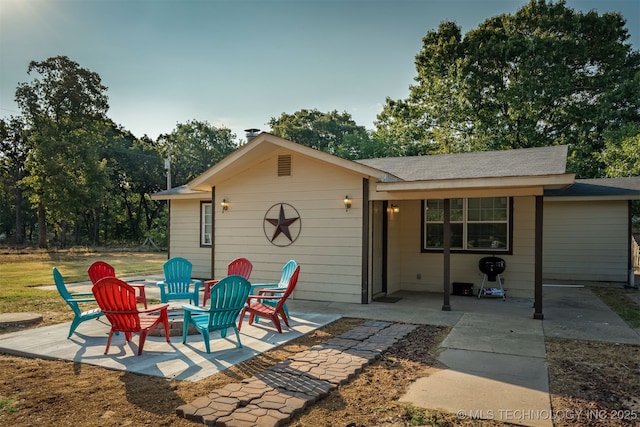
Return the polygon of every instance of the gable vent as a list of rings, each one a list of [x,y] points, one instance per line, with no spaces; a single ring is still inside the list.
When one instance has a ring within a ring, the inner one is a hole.
[[[279,155],[278,158],[278,176],[291,176],[292,160],[292,156],[289,154],[285,155]]]

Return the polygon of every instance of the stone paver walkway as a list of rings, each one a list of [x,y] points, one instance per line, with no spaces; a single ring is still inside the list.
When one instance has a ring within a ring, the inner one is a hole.
[[[369,321],[339,336],[313,347],[267,369],[263,372],[239,383],[232,383],[192,402],[178,407],[176,412],[179,416],[211,426],[244,427],[273,427],[285,424],[311,404],[327,396],[332,390],[349,381],[367,365],[377,359],[397,341],[415,329],[418,325],[373,321]]]

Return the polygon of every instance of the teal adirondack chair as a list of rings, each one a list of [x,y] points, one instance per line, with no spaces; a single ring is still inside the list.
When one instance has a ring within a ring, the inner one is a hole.
[[[80,303],[97,302],[92,292],[84,293],[70,293],[65,284],[63,277],[56,267],[53,267],[53,276],[56,287],[59,293],[75,314],[71,324],[68,336],[69,339],[75,331],[79,324],[87,320],[96,319],[103,315],[102,311],[98,308],[90,309],[92,310],[82,311],[79,305]]]
[[[251,293],[252,295],[256,294],[261,289],[269,288],[270,289],[282,289],[283,292],[288,287],[291,277],[298,266],[297,262],[294,260],[290,260],[283,266],[280,280],[278,283],[274,283],[258,284],[252,285]],[[278,301],[279,300],[263,300],[262,303],[270,306],[275,307]],[[289,316],[289,313],[285,302],[283,305],[283,309],[286,315]],[[259,320],[256,316],[256,322]],[[282,295],[280,294],[274,294],[277,295]]]
[[[193,304],[197,306],[199,299],[199,289],[202,283],[200,280],[191,279],[192,269],[192,263],[186,259],[181,257],[173,257],[164,263],[163,268],[165,276],[165,280],[156,283],[160,288],[161,303],[166,303],[170,300],[178,300],[187,299]]]
[[[210,288],[211,302],[209,307],[200,307],[192,305],[183,305],[184,314],[183,325],[183,344],[186,344],[189,327],[193,325],[202,335],[207,353],[210,353],[210,332],[219,330],[222,338],[226,337],[227,329],[232,327],[236,335],[238,348],[242,347],[238,329],[236,323],[240,312],[246,304],[251,287],[248,280],[238,275],[232,275],[222,279]]]

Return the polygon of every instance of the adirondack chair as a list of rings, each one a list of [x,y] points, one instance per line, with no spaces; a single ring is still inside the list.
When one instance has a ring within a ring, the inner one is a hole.
[[[202,283],[200,280],[191,279],[192,267],[192,263],[186,259],[181,257],[173,257],[164,263],[163,268],[166,280],[157,282],[157,284],[160,288],[161,303],[166,303],[171,300],[176,300],[187,299],[193,304],[197,306],[199,298],[199,289]]]
[[[282,333],[279,317],[283,320],[286,326],[289,327],[288,318],[284,311],[283,306],[295,288],[299,276],[300,266],[297,266],[292,274],[286,289],[264,289],[260,290],[258,295],[250,295],[247,300],[247,303],[240,314],[238,329],[240,330],[245,313],[249,313],[249,324],[252,324],[256,316],[263,317],[271,319],[278,332]],[[277,300],[275,307],[263,303],[264,300]]]
[[[251,294],[255,294],[261,289],[271,288],[284,290],[288,285],[292,275],[298,265],[295,260],[290,260],[283,266],[280,282],[276,283],[252,284]],[[270,300],[266,299],[262,300],[263,304],[270,305],[274,307],[277,303],[277,300]],[[288,309],[285,302],[283,305],[283,309],[288,318],[289,314]],[[256,317],[256,323],[258,320]]]
[[[114,277],[105,277],[97,282],[93,288],[96,301],[111,324],[111,328],[104,354],[108,352],[114,333],[123,332],[127,341],[131,341],[133,333],[139,333],[138,355],[141,355],[148,333],[162,323],[165,330],[166,341],[170,343],[170,332],[168,318],[168,304],[161,304],[143,309],[139,309],[136,302],[136,296],[134,288],[125,282]]]
[[[228,264],[227,276],[238,275],[248,280],[252,271],[253,265],[248,259],[240,257],[233,260]],[[218,280],[207,280],[205,284],[203,300],[203,306],[206,306],[207,302],[210,297],[210,288],[218,282]]]
[[[226,337],[227,328],[233,328],[236,335],[238,348],[242,347],[238,329],[236,325],[238,315],[245,305],[252,286],[247,279],[239,275],[232,275],[219,280],[211,289],[211,307],[200,307],[192,305],[183,305],[184,314],[183,327],[183,344],[186,344],[187,336],[190,325],[194,325],[197,330],[201,333],[205,344],[206,352],[210,354],[210,337],[209,332],[219,330],[222,338]]]
[[[91,281],[94,286],[100,279],[106,277],[116,277],[115,268],[109,264],[103,261],[96,261],[92,263],[88,269],[88,274]],[[145,290],[144,285],[131,285],[138,290],[138,295],[136,298],[136,303],[142,303],[146,309],[147,307],[146,294]]]
[[[63,277],[57,268],[53,266],[53,276],[56,287],[61,296],[73,311],[74,315],[67,338],[70,338],[75,331],[79,324],[87,320],[96,319],[102,316],[104,313],[98,308],[82,311],[79,305],[81,303],[94,303],[97,301],[92,293],[70,293],[65,284]]]

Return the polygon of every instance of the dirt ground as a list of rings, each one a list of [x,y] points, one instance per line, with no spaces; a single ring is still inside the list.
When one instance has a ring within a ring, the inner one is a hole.
[[[230,382],[236,382],[260,372],[266,367],[351,328],[360,323],[359,319],[342,319],[312,333],[197,383],[176,381],[115,371],[77,363],[31,359],[0,355],[0,424],[7,426],[184,426],[199,425],[175,416],[176,408]],[[289,425],[297,427],[355,427],[376,426],[395,427],[415,425],[464,426],[499,425],[493,422],[459,419],[453,414],[415,408],[396,402],[409,384],[417,378],[441,369],[436,359],[438,346],[448,332],[447,327],[421,326],[398,343],[379,360],[368,367],[357,377],[295,418]],[[558,416],[556,426],[640,426],[640,346],[611,344],[583,341],[553,339],[547,341],[547,347],[553,410]]]

